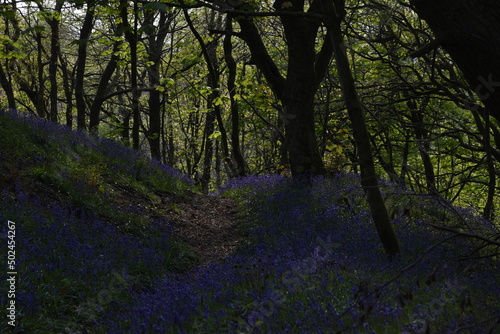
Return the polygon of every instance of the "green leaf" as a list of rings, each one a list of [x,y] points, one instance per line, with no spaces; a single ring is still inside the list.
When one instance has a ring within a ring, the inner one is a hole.
[[[165,78],[162,78],[160,82],[161,85],[164,86],[173,86],[175,84],[175,80],[169,77]]]
[[[221,136],[221,132],[219,131],[214,131],[209,137],[209,139],[217,139]]]

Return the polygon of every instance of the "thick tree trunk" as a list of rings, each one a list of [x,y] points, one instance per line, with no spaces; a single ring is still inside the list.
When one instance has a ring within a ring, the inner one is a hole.
[[[500,2],[496,0],[410,0],[420,18],[424,19],[433,31],[436,37],[436,41],[412,54],[418,56],[439,45],[443,47],[451,56],[463,73],[470,86],[484,103],[487,109],[496,119],[500,121],[500,63],[498,59],[500,55]]]
[[[332,56],[333,50],[329,36],[324,39],[320,52],[316,52],[319,28],[321,23],[319,19],[303,16],[297,16],[281,15],[280,19],[284,27],[288,52],[288,65],[286,79],[282,75],[267,51],[253,20],[249,18],[237,18],[241,29],[239,35],[248,45],[252,54],[252,61],[264,75],[268,83],[283,105],[283,111],[281,118],[285,125],[286,148],[288,152],[290,167],[294,178],[312,174],[324,174],[325,170],[316,139],[314,113],[314,96],[320,83],[323,79]],[[286,8],[287,11],[301,13],[305,12],[305,2],[300,0],[294,1],[275,0],[274,6],[278,12]],[[315,0],[311,2],[307,12],[312,14],[325,13],[332,13],[333,7],[325,2]]]
[[[286,83],[284,88],[282,102],[284,111],[282,117],[285,126],[286,142],[292,174],[295,176],[303,174],[325,174],[325,169],[319,151],[315,134],[314,105],[314,98],[317,88],[315,66],[316,54],[315,49],[317,29],[317,25],[308,23],[306,19],[288,18],[282,17],[288,44],[288,65]]]
[[[336,63],[348,113],[351,121],[355,140],[358,151],[359,161],[361,172],[361,184],[367,196],[367,201],[370,207],[372,217],[379,237],[386,253],[391,259],[400,253],[399,244],[394,232],[391,221],[382,196],[380,192],[372,154],[369,136],[367,129],[363,108],[358,98],[355,86],[355,82],[351,71],[343,39],[341,28],[341,19],[339,17],[331,24]]]

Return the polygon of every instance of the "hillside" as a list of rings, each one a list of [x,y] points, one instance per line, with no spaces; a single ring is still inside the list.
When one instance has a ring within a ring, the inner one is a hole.
[[[415,333],[495,333],[500,321],[499,227],[495,227],[467,210],[453,207],[437,198],[417,194],[388,183],[382,187],[403,252],[399,261],[389,262],[383,252],[371,222],[367,205],[356,174],[339,174],[328,179],[316,178],[309,184],[299,184],[279,175],[252,176],[231,181],[220,191],[223,195],[202,196],[190,181],[176,170],[152,161],[114,141],[89,136],[52,123],[8,112],[0,114],[0,184],[2,248],[16,252],[2,255],[2,264],[13,258],[15,266],[2,271],[1,291],[12,291],[12,284],[3,275],[15,271],[14,295],[3,294],[2,310],[14,300],[13,325],[2,321],[2,332],[8,328],[25,333]]]
[[[242,240],[236,226],[239,219],[234,203],[227,198],[199,195],[191,182],[177,171],[148,159],[113,141],[92,137],[37,118],[27,118],[10,112],[0,114],[0,191],[2,234],[7,239],[8,220],[15,223],[16,265],[19,278],[30,286],[18,285],[17,294],[18,305],[22,305],[18,318],[19,324],[33,321],[30,317],[35,310],[39,313],[46,301],[32,287],[43,284],[47,294],[53,293],[54,302],[93,292],[83,290],[84,279],[105,281],[122,271],[148,279],[172,272],[182,272],[227,257]],[[51,315],[41,312],[38,316],[45,318],[50,327]],[[90,277],[80,276],[90,268],[94,273]],[[36,278],[26,274],[36,268]],[[99,261],[96,257],[115,257]],[[53,268],[60,272],[55,280]],[[111,249],[113,254],[104,255]]]

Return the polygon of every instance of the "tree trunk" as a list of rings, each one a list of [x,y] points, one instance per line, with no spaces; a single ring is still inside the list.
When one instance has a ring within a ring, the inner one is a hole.
[[[160,72],[163,49],[163,45],[167,35],[169,23],[169,17],[167,13],[161,12],[158,20],[156,24],[158,28],[155,33],[151,33],[148,37],[148,60],[151,64],[147,68],[150,87],[155,88],[149,92],[148,108],[149,106],[149,126],[147,139],[150,145],[151,156],[158,161],[162,161],[161,146],[161,117],[162,103],[161,98],[162,92],[156,89],[160,84]],[[153,25],[155,18],[154,13],[146,13],[145,24]]]
[[[68,65],[62,53],[60,53],[60,59],[59,59],[61,67],[62,77],[62,81],[64,89],[66,101],[66,110],[65,114],[66,124],[71,129],[73,125],[73,91],[72,80],[70,72],[68,68]]]
[[[41,32],[36,32],[37,50],[37,79],[32,81],[37,82],[38,87],[32,89],[28,83],[30,81],[19,78],[23,81],[20,82],[21,90],[26,92],[30,100],[31,100],[35,107],[37,115],[42,118],[48,118],[47,107],[45,102],[44,93],[44,84],[45,80],[43,58],[43,49],[42,36]]]
[[[89,130],[93,133],[97,134],[100,121],[100,111],[103,104],[106,98],[108,87],[109,82],[116,68],[119,57],[116,53],[119,49],[121,42],[116,40],[113,46],[113,52],[109,61],[101,75],[97,89],[92,103],[90,107],[89,114]]]
[[[224,56],[228,71],[228,75],[227,84],[230,98],[231,118],[231,134],[232,154],[236,164],[235,169],[235,176],[245,176],[246,172],[244,158],[241,152],[240,146],[239,112],[238,102],[235,98],[236,92],[236,84],[235,86],[236,79],[237,65],[232,53],[233,48],[231,38],[231,33],[233,30],[231,17],[227,17],[226,28],[227,33],[224,39],[223,45],[224,49]]]
[[[10,109],[16,109],[16,102],[11,82],[7,76],[2,65],[0,63],[0,85],[1,85],[3,90],[4,90],[7,97],[8,104]]]
[[[211,89],[211,92],[207,98],[207,109],[204,133],[205,145],[202,176],[200,181],[203,193],[208,193],[211,178],[213,151],[213,136],[215,128],[215,122],[218,121],[221,132],[225,134],[222,122],[221,116],[220,105],[216,105],[215,101],[219,96],[219,83],[220,79],[217,52],[218,40],[213,40],[205,44],[202,37],[196,29],[187,11],[185,9],[183,12],[189,27],[200,45],[208,69],[207,84]],[[214,29],[220,24],[221,16],[218,17],[216,22],[215,11],[211,11],[208,25],[209,29]],[[227,155],[227,136],[224,135],[222,139],[225,143],[224,155]]]
[[[483,141],[483,145],[486,152],[487,169],[489,175],[488,190],[487,194],[486,203],[483,210],[483,217],[489,221],[493,221],[494,216],[495,204],[494,200],[496,191],[496,171],[492,154],[491,138],[490,131],[491,124],[490,123],[490,116],[484,113],[485,127]]]
[[[58,122],[58,83],[57,76],[58,62],[60,51],[60,43],[59,39],[60,25],[59,17],[64,1],[58,0],[56,2],[56,6],[54,10],[55,13],[53,17],[49,19],[46,19],[46,21],[51,28],[50,53],[49,66],[49,72],[50,90],[49,94],[50,108],[50,113],[49,117],[51,121]],[[41,10],[45,10],[40,3],[39,2],[39,6]]]
[[[8,102],[9,108],[16,109],[16,101],[13,88],[12,83],[11,77],[9,71],[10,61],[8,57],[5,61],[5,69],[3,63],[0,67],[0,84],[5,92]],[[18,14],[15,14],[5,19],[4,28],[4,35],[11,37],[12,44],[5,45],[7,54],[11,52],[16,50],[14,43],[18,40],[21,33],[18,22],[16,16]],[[11,5],[13,14],[17,12],[17,6],[16,1],[12,1]],[[11,33],[12,29],[14,31]]]
[[[133,14],[134,20],[133,25],[130,24],[128,18],[128,0],[120,0],[120,15],[122,22],[125,38],[130,46],[130,68],[131,76],[130,83],[132,91],[132,99],[131,104],[133,124],[132,125],[132,146],[135,150],[139,150],[140,142],[140,125],[141,121],[139,103],[140,93],[138,89],[138,55],[137,51],[138,37],[138,2],[135,0],[133,2]]]
[[[288,152],[291,171],[294,178],[299,178],[305,175],[316,174],[324,174],[325,170],[316,140],[314,114],[314,96],[325,74],[331,59],[333,50],[329,36],[325,38],[319,52],[316,52],[320,19],[303,16],[297,16],[281,15],[280,19],[284,27],[288,52],[288,65],[286,79],[282,77],[276,65],[267,51],[253,20],[249,18],[237,18],[241,28],[239,35],[248,45],[252,54],[252,62],[261,70],[270,86],[283,105],[283,111],[281,118],[285,125],[286,147]],[[277,11],[282,11],[285,7],[287,11],[302,13],[305,9],[305,2],[300,0],[291,2],[282,0],[276,0],[274,6]],[[315,0],[309,6],[308,13],[331,13],[334,7],[321,1]]]
[[[331,24],[335,58],[340,81],[342,88],[348,113],[352,124],[354,136],[358,152],[361,175],[361,184],[367,196],[367,201],[370,207],[372,217],[378,234],[385,251],[390,260],[400,253],[399,243],[396,237],[382,196],[380,192],[371,149],[369,135],[366,124],[363,109],[356,92],[355,83],[349,64],[341,29],[342,16],[335,19]],[[338,9],[343,11],[343,7]]]
[[[410,110],[410,115],[418,149],[424,168],[427,192],[437,194],[436,181],[433,164],[429,153],[430,149],[429,142],[429,135],[427,129],[425,129],[425,124],[423,115],[429,101],[427,98],[419,108],[414,100],[409,100],[407,105]]]
[[[80,129],[86,129],[86,106],[84,94],[84,78],[86,70],[87,48],[93,25],[94,17],[94,1],[88,1],[87,9],[83,24],[81,29],[78,44],[78,54],[76,62],[75,87],[75,100],[77,112],[77,127]]]

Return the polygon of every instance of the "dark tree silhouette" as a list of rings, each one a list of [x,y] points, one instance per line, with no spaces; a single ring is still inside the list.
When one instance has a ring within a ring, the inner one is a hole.
[[[321,36],[320,31],[322,20],[318,13],[328,10],[321,1],[315,0],[311,2],[309,8],[305,13],[305,0],[286,1],[278,0],[273,5],[280,14],[280,19],[284,29],[288,53],[288,63],[286,75],[282,75],[263,43],[261,35],[252,17],[235,17],[241,29],[238,35],[246,42],[252,54],[252,61],[261,71],[276,95],[281,101],[283,109],[282,118],[285,126],[286,146],[288,153],[291,170],[294,177],[306,174],[323,174],[325,171],[322,159],[319,153],[318,146],[315,135],[314,108],[314,96],[326,72],[333,54],[333,49],[328,31],[326,36]],[[318,40],[323,40],[320,51],[316,51]]]
[[[413,53],[413,56],[420,56],[439,46],[443,47],[449,54],[463,73],[468,83],[482,101],[491,115],[500,121],[500,63],[498,59],[500,55],[500,2],[493,0],[411,0],[410,2],[419,16],[426,21],[436,36],[435,40]]]

